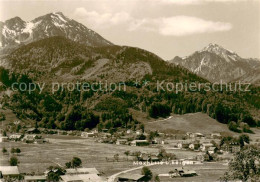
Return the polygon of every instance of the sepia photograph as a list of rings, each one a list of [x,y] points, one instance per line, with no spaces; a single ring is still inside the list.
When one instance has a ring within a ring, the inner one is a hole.
[[[260,0],[0,0],[0,182],[260,182]]]

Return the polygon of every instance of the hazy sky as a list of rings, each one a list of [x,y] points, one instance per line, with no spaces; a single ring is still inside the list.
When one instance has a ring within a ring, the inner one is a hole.
[[[20,16],[23,20],[28,21],[45,14],[59,11],[64,13],[64,15],[86,25],[89,28],[97,32],[110,41],[116,44],[134,46],[148,50],[155,53],[165,59],[170,59],[176,56],[185,56],[203,48],[210,43],[216,43],[226,48],[234,51],[243,57],[255,57],[260,58],[260,0],[72,0],[0,0],[0,20],[3,21],[16,16]]]

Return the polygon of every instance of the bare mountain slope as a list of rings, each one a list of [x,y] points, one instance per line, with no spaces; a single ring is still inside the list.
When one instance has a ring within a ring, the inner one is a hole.
[[[170,64],[154,54],[142,49],[124,46],[114,46],[93,47],[84,45],[61,36],[57,36],[44,39],[22,46],[0,60],[0,65],[1,65],[17,73],[27,74],[34,79],[51,79],[74,80],[78,79],[93,80],[98,80],[105,79],[111,81],[124,81],[132,79],[141,79],[147,75],[160,76],[160,78],[175,78],[179,80],[201,80],[199,77],[191,73],[187,70]]]

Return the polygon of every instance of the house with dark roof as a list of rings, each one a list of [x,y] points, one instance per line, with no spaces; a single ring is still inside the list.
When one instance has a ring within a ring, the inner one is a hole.
[[[182,167],[177,167],[179,168],[175,168],[174,173],[176,173],[176,175],[175,176],[188,177],[196,176],[197,174],[195,171],[191,170],[187,170]]]
[[[117,139],[116,144],[117,145],[124,145],[128,144],[128,140],[126,139]]]
[[[144,175],[134,174],[122,174],[118,176],[117,181],[120,182],[143,182],[145,177]]]
[[[183,173],[180,174],[182,178],[183,177],[188,177],[197,176],[197,173],[193,170],[184,170]]]

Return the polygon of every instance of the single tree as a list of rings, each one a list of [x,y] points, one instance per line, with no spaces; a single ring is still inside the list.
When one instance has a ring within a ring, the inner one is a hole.
[[[114,157],[115,161],[117,161],[118,163],[119,159],[119,154],[115,154]]]
[[[250,143],[250,139],[248,135],[242,134],[244,135],[240,135],[238,139],[240,146],[242,149],[244,147],[245,143],[249,144]]]
[[[140,128],[144,134],[145,128],[144,124],[143,123],[142,125],[141,123]]]
[[[21,153],[21,152],[20,148],[16,148],[16,153],[19,153],[17,154]]]
[[[143,180],[147,181],[150,181],[152,179],[153,175],[151,171],[148,167],[143,167],[142,170],[142,175],[146,176],[144,177],[145,179]]]
[[[130,151],[125,151],[124,153],[127,157],[127,161],[128,161],[128,157],[130,153]]]
[[[16,149],[14,148],[12,148],[11,151],[12,155],[14,153],[16,153]]]
[[[221,178],[221,181],[240,180],[244,182],[249,181],[253,182],[257,182],[260,178],[260,164],[259,166],[260,158],[260,152],[259,148],[252,146],[248,146],[250,147],[245,147],[239,152],[235,154],[234,158],[230,161],[229,166],[229,171],[225,174],[223,178]]]
[[[17,158],[18,157],[12,156],[10,159],[9,164],[10,162],[10,166],[17,166],[19,162]]]
[[[71,164],[73,165],[70,165],[74,168],[80,167],[82,163],[81,159],[77,157],[73,157]]]
[[[154,179],[155,182],[160,182],[160,179],[158,175],[156,175]]]
[[[68,163],[65,163],[66,168],[71,168],[72,167],[72,163],[70,162],[66,162]]]
[[[47,178],[48,182],[53,182],[60,181],[60,176],[65,174],[65,170],[58,166],[51,166],[47,168],[49,169],[47,170],[49,170],[47,174]]]
[[[2,151],[4,154],[7,153],[7,149],[4,147],[2,150]]]

